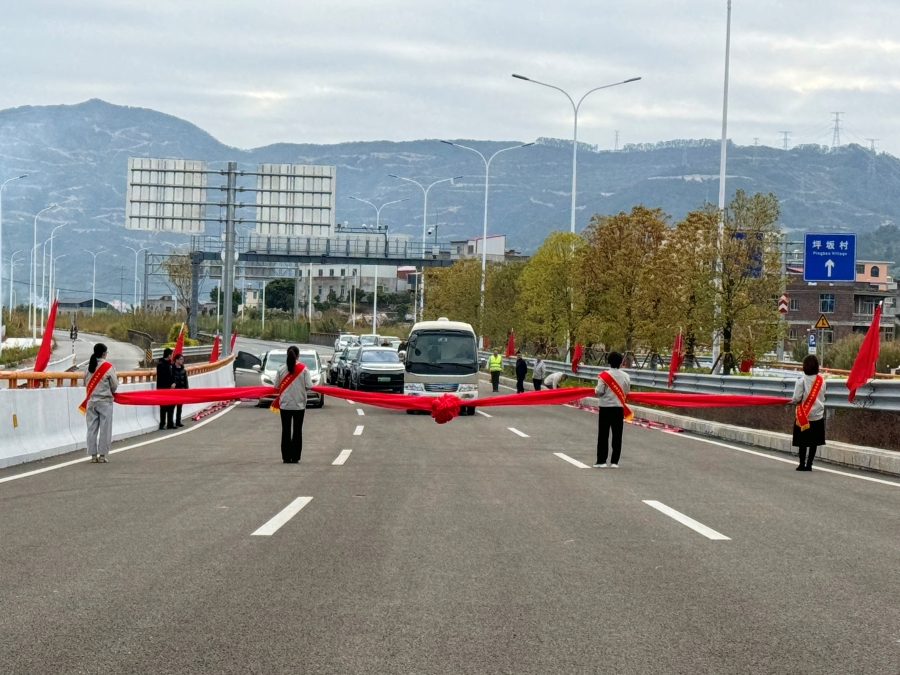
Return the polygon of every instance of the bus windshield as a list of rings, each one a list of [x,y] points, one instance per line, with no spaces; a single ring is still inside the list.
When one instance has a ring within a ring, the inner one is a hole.
[[[454,375],[468,375],[476,373],[478,369],[478,362],[475,338],[472,334],[460,331],[423,331],[411,336],[408,347],[406,361],[406,370],[411,373],[419,374]]]

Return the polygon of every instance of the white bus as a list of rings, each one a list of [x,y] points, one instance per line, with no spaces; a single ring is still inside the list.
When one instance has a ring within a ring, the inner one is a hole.
[[[462,402],[478,398],[479,364],[475,331],[469,324],[441,318],[435,321],[418,322],[412,327],[407,343],[404,358],[405,368],[404,393],[413,396],[437,397],[447,393],[457,396]],[[461,415],[473,415],[475,410],[473,406],[462,406]]]

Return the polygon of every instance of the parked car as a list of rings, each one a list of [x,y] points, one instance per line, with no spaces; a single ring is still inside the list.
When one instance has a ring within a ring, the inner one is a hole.
[[[341,352],[347,345],[359,341],[359,335],[348,333],[343,333],[343,331],[335,341],[334,348],[335,353]]]
[[[273,385],[279,368],[285,364],[287,353],[286,349],[273,349],[259,357],[245,352],[239,352],[235,359],[235,386],[250,386]],[[310,370],[310,374],[313,386],[321,383],[323,370],[320,356],[313,350],[301,350],[298,361]],[[307,407],[319,408],[323,407],[325,397],[316,392],[309,392]],[[274,398],[274,394],[259,399],[259,406],[270,405]]]
[[[361,347],[356,355],[350,363],[350,388],[355,390],[376,392],[403,393],[405,367],[400,361],[396,350],[389,347]]]
[[[346,347],[339,360],[335,382],[338,387],[349,388],[350,384],[350,362],[354,359],[361,348],[359,345],[350,344]]]
[[[381,341],[381,336],[369,334],[364,335],[360,335],[358,340],[359,346],[376,346],[380,345]]]

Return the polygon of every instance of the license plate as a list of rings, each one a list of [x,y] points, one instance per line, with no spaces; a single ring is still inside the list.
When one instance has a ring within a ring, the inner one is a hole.
[[[390,382],[392,378],[388,377],[378,377],[378,380],[377,380],[379,383]]]

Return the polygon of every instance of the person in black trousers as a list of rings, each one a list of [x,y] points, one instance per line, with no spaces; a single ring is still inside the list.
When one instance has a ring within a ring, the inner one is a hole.
[[[173,351],[171,348],[164,348],[163,357],[157,364],[156,383],[156,389],[170,389],[175,387],[175,383],[173,369],[173,365],[171,360]],[[173,419],[175,406],[160,406],[160,430],[176,428]]]
[[[528,369],[527,363],[522,356],[521,352],[516,352],[516,364],[515,368],[516,372],[516,387],[517,393],[524,393],[525,391],[524,382]]]
[[[279,391],[279,409],[282,427],[281,444],[281,455],[284,463],[297,463],[301,460],[302,446],[302,430],[309,390],[313,387],[309,370],[298,364],[299,350],[296,346],[290,346],[287,351],[286,365],[280,367],[276,376],[274,385]],[[304,368],[285,388],[281,390],[283,380],[294,373],[297,368]]]
[[[624,420],[624,410],[622,402],[604,381],[600,378],[594,392],[599,399],[598,406],[598,413],[599,421],[597,451],[597,461],[594,465],[595,468],[611,468],[618,469],[622,448]],[[630,391],[631,383],[628,374],[619,369],[623,361],[622,355],[617,352],[611,352],[607,358],[610,368],[609,373],[622,390],[626,397]],[[612,437],[612,450],[611,463],[608,463],[609,455],[610,433]]]
[[[189,389],[188,376],[184,364],[184,359],[183,355],[179,353],[174,355],[173,360],[173,378],[176,389]],[[175,417],[175,427],[179,428],[184,426],[181,421],[183,405],[180,404],[176,406]]]

